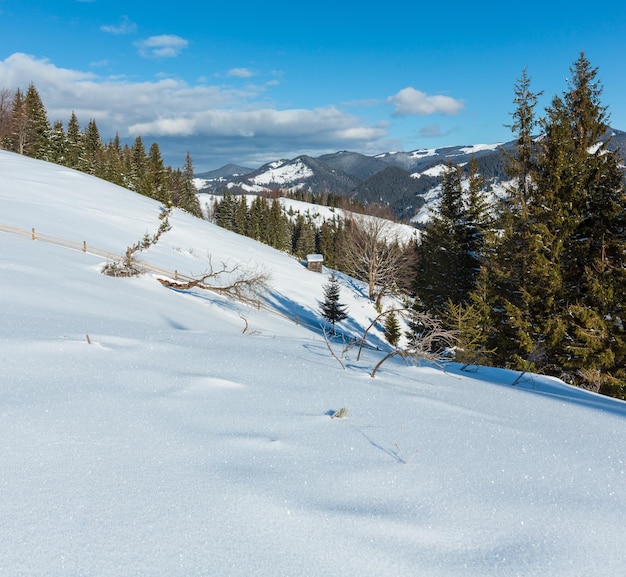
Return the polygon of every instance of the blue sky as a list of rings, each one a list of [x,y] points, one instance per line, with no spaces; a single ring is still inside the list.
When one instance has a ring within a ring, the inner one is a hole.
[[[570,66],[584,50],[604,87],[603,103],[609,107],[613,127],[626,130],[626,12],[617,3],[585,4],[584,11],[571,2],[436,2],[364,3],[321,0],[315,3],[186,1],[160,4],[152,1],[0,0],[0,88],[25,88],[33,81],[52,120],[67,121],[73,109],[84,126],[94,117],[105,142],[117,132],[128,143],[140,134],[146,146],[158,142],[167,164],[181,167],[189,150],[197,172],[217,168],[229,162],[255,167],[268,161],[305,154],[318,155],[345,149],[372,155],[387,151],[509,141],[514,84],[526,66],[535,91],[544,91],[541,109],[565,88]]]

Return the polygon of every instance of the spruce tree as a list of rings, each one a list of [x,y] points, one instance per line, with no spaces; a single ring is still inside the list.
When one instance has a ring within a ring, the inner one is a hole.
[[[248,225],[247,236],[256,240],[268,244],[268,230],[269,206],[265,198],[261,196],[257,196],[252,202],[250,207]]]
[[[167,175],[158,143],[154,142],[150,147],[147,158],[146,173],[147,189],[149,189],[149,195],[162,203],[166,207],[171,207],[172,201],[168,183]]]
[[[328,282],[323,286],[324,296],[324,301],[320,302],[319,307],[320,312],[323,318],[332,325],[332,331],[335,335],[335,325],[348,317],[346,305],[340,303],[340,287],[339,280],[334,270],[329,277]]]
[[[180,200],[178,206],[196,217],[202,218],[202,212],[197,195],[197,190],[194,184],[194,174],[192,161],[190,153],[187,151],[184,167],[182,173],[182,187]]]
[[[449,161],[447,170],[443,177],[441,199],[438,209],[424,232],[418,252],[419,256],[415,286],[422,309],[440,316],[444,313],[446,303],[449,299],[456,304],[467,302],[473,289],[480,270],[488,220],[487,205],[482,194],[483,183],[477,172],[476,162],[471,162],[469,177],[469,190],[466,195],[463,188],[461,166],[453,167]]]
[[[596,78],[597,71],[582,54],[572,67],[567,92],[553,98],[541,123],[534,121],[535,95],[529,90],[529,80],[525,73],[516,89],[516,109],[514,128],[518,130],[515,150],[509,163],[509,174],[516,180],[498,226],[502,232],[492,257],[488,261],[489,294],[485,301],[491,312],[491,345],[495,350],[494,363],[517,368],[544,371],[561,377],[570,383],[593,387],[616,396],[626,396],[626,340],[622,320],[625,314],[626,274],[626,226],[623,175],[616,155],[607,150],[608,114],[600,99],[602,89]],[[535,140],[530,136],[537,123],[541,129],[542,139]]]
[[[83,137],[77,117],[74,111],[72,111],[67,127],[66,135],[65,156],[65,166],[70,168],[79,170],[81,165],[82,145],[82,141]]]
[[[268,219],[268,244],[277,249],[283,251],[287,251],[291,244],[290,232],[291,228],[289,220],[283,213],[282,206],[278,199],[273,199],[271,203]]]
[[[46,110],[35,86],[31,83],[28,88],[24,100],[24,109],[26,116],[25,137],[23,153],[31,157],[44,160],[48,160],[50,156],[50,124],[48,119]]]
[[[242,235],[246,235],[248,230],[248,222],[250,214],[246,195],[242,193],[238,198],[234,199],[235,205],[233,217],[232,230],[238,234]]]
[[[387,313],[385,319],[384,327],[385,331],[385,338],[393,347],[397,346],[402,335],[401,327],[396,314],[392,311]]]
[[[325,220],[320,228],[319,241],[319,252],[323,255],[326,266],[333,268],[336,266],[335,252],[336,220],[329,221],[331,222]]]
[[[558,330],[551,325],[555,314],[556,299],[561,283],[558,255],[558,240],[552,227],[547,224],[552,204],[544,198],[538,186],[538,155],[533,133],[537,126],[535,110],[539,95],[531,90],[529,77],[525,69],[515,88],[515,110],[513,114],[514,122],[510,128],[516,132],[515,148],[512,154],[507,155],[507,171],[513,181],[496,227],[501,231],[497,244],[490,255],[485,273],[489,280],[487,290],[473,295],[474,306],[480,303],[491,310],[488,348],[492,350],[495,364],[518,369],[528,366],[528,359],[547,338],[556,339]],[[533,365],[534,370],[541,368]]]
[[[237,203],[233,195],[229,191],[225,191],[220,202],[218,204],[216,215],[216,224],[219,226],[228,230],[234,230],[235,226],[235,215],[237,207],[240,203]]]
[[[144,145],[141,136],[137,136],[134,141],[130,150],[131,154],[131,172],[129,176],[129,181],[127,185],[130,189],[141,194],[148,196],[150,195],[149,183],[146,177],[147,169],[147,159]]]
[[[83,136],[82,142],[83,146],[83,163],[82,170],[87,173],[103,178],[106,173],[104,159],[104,148],[95,119],[91,119],[88,124]]]
[[[53,125],[50,135],[50,149],[49,160],[54,163],[61,165],[65,165],[66,141],[66,137],[62,121],[58,120]]]
[[[298,213],[294,229],[294,243],[293,252],[300,258],[304,258],[309,254],[314,253],[316,249],[315,232],[313,225],[309,217],[306,218],[299,214]]]
[[[562,98],[555,98],[546,118],[546,136],[541,159],[544,170],[540,184],[545,189],[551,187],[552,212],[558,216],[555,223],[563,225],[559,232],[562,246],[561,266],[563,285],[560,297],[560,326],[563,336],[553,347],[552,355],[566,379],[575,384],[584,384],[581,373],[591,370],[601,373],[601,391],[622,396],[626,395],[626,337],[621,319],[626,312],[626,221],[623,174],[617,155],[607,149],[609,115],[606,107],[601,104],[602,85],[596,79],[598,69],[592,67],[582,53],[570,70],[571,77]]]

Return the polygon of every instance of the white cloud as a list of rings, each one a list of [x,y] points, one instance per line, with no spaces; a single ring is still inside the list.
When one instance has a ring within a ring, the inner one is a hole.
[[[39,92],[49,85],[55,85],[55,89],[72,86],[79,83],[95,79],[94,73],[59,68],[52,64],[46,59],[37,59],[32,56],[22,53],[14,53],[4,60],[0,60],[0,86],[14,88],[26,88],[31,81],[35,84]]]
[[[133,138],[137,135],[158,141],[162,149],[175,138],[180,146],[188,146],[192,143],[203,150],[211,149],[213,155],[232,155],[227,161],[235,160],[234,151],[241,151],[249,158],[260,152],[282,156],[296,152],[320,150],[325,152],[346,148],[362,148],[386,136],[387,129],[382,125],[372,126],[358,117],[331,106],[308,109],[275,109],[268,105],[265,85],[249,85],[240,90],[226,85],[189,84],[179,79],[165,78],[152,81],[132,82],[124,78],[109,77],[56,67],[48,61],[23,54],[14,54],[0,61],[0,86],[26,88],[31,81],[36,85],[51,121],[62,120],[65,124],[74,110],[82,126],[94,118],[104,140],[110,138],[117,132],[121,138]]]
[[[134,34],[137,30],[137,25],[133,22],[126,16],[123,16],[119,24],[115,25],[105,25],[101,26],[101,30],[105,32],[117,35],[130,34]]]
[[[245,68],[234,68],[228,71],[228,76],[240,78],[248,78],[253,76],[252,72],[249,69]]]
[[[150,58],[166,58],[177,57],[188,45],[188,41],[176,35],[160,35],[150,37],[146,39],[135,43],[139,50],[139,54],[143,57]]]
[[[437,114],[454,115],[461,111],[464,107],[463,102],[448,96],[436,95],[432,96],[427,94],[412,87],[408,87],[401,90],[395,95],[388,98],[386,101],[394,107],[394,116],[428,115]]]

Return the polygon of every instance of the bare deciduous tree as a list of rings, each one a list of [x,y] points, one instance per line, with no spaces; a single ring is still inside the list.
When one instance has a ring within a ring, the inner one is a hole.
[[[0,90],[0,148],[4,147],[4,140],[10,135],[11,129],[12,105],[14,94],[11,90],[4,88]]]
[[[400,284],[401,275],[406,274],[408,266],[406,247],[398,240],[390,222],[382,219],[353,214],[351,218],[346,221],[344,236],[341,242],[338,259],[342,269],[352,276],[367,283],[369,299],[374,300],[378,309],[384,295]]]

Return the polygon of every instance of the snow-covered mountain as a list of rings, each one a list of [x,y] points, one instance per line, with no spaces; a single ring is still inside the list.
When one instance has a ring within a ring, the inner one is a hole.
[[[161,206],[155,201],[70,169],[0,151],[0,321],[0,575],[14,576],[200,577],[375,576],[490,577],[603,577],[623,574],[626,507],[626,403],[570,387],[555,379],[529,374],[514,387],[518,373],[481,367],[410,365],[397,358],[386,361],[373,380],[368,374],[388,348],[378,330],[359,360],[348,339],[359,337],[376,314],[360,283],[341,275],[341,295],[350,317],[339,326],[341,336],[327,344],[321,331],[318,307],[329,272],[314,273],[290,256],[176,210],[169,217],[171,228],[138,256],[147,273],[135,278],[111,278],[100,273],[107,259],[157,231]],[[208,290],[166,288],[157,279],[201,275],[223,265],[269,275],[269,289],[259,304],[243,304]],[[346,418],[330,417],[345,407]],[[329,345],[345,368],[330,354]]]
[[[236,170],[225,168],[197,175],[196,185],[201,192],[220,193],[227,189],[256,193],[266,190],[281,188],[287,190],[301,189],[314,192],[330,192],[359,200],[366,203],[381,203],[390,206],[398,219],[422,223],[430,200],[437,197],[442,173],[448,161],[466,166],[472,158],[476,160],[479,172],[485,178],[488,191],[495,194],[507,178],[502,150],[512,150],[513,142],[506,143],[478,144],[428,149],[420,149],[409,152],[392,152],[371,156],[345,151],[323,155],[317,158],[303,156],[271,162],[257,169],[243,173],[238,166]],[[616,151],[626,159],[626,131],[612,130],[609,148]]]
[[[399,152],[382,154],[374,157],[347,151],[343,151],[314,158],[306,155],[274,161],[244,174],[237,165],[228,165],[217,170],[198,174],[196,184],[200,192],[219,192],[229,188],[240,188],[246,191],[254,191],[282,188],[287,190],[302,189],[314,192],[332,192],[343,195],[358,197],[359,186],[391,166],[400,168],[412,177],[417,179],[435,166],[444,165],[448,159],[461,163],[468,162],[471,156],[478,158],[497,153],[501,143],[490,145],[479,145],[464,147],[449,147],[440,149],[418,150],[408,153]]]

